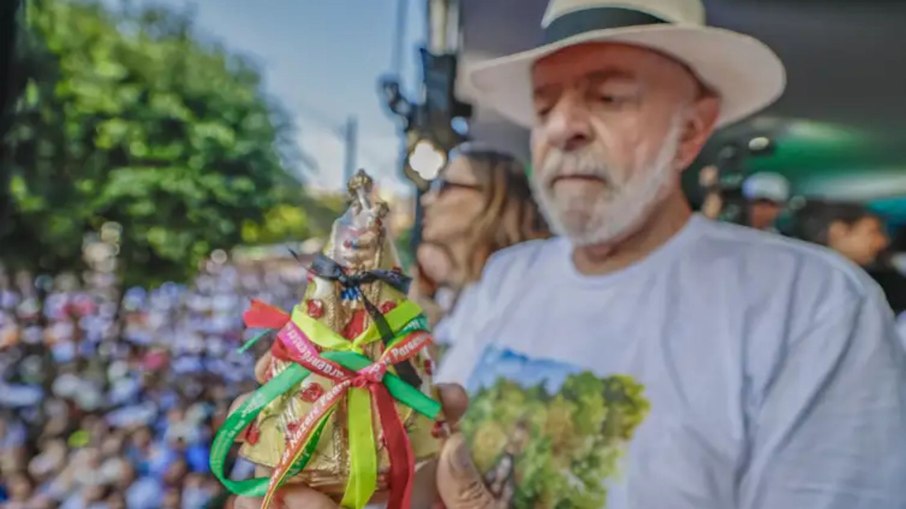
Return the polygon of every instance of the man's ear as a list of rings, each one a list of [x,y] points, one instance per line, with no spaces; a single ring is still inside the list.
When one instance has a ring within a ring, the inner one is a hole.
[[[682,130],[676,163],[679,169],[684,170],[693,162],[700,152],[714,130],[720,109],[720,99],[713,95],[708,94],[697,99],[689,106]]]

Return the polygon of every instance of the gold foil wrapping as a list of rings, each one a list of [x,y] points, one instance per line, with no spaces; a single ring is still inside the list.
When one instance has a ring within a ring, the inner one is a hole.
[[[284,449],[288,430],[305,416],[318,396],[329,390],[334,382],[320,376],[311,375],[294,390],[276,399],[260,413],[254,424],[254,439],[247,437],[240,450],[241,456],[257,464],[271,468],[277,465]],[[347,230],[337,221],[324,252],[349,270],[397,269],[397,258],[391,242],[384,231],[381,220],[387,211],[386,205],[379,203],[372,207],[364,200],[358,202],[354,199],[350,211],[353,215],[371,212],[374,216],[367,229]],[[339,497],[345,490],[349,467],[346,402],[344,398],[326,424],[315,453],[304,470],[289,482],[300,482],[325,493]],[[310,315],[340,334],[349,337],[367,328],[373,322],[360,299],[343,300],[341,286],[335,282],[315,277],[306,290],[304,300],[298,305]],[[397,402],[397,410],[408,432],[417,465],[437,456],[441,443],[433,436],[434,422]],[[362,285],[361,290],[366,298],[384,312],[406,298],[403,294],[381,281]],[[409,361],[419,380],[416,386],[427,396],[434,397],[432,378],[433,361],[426,349]],[[379,450],[378,491],[387,490],[386,475],[389,469],[389,459],[381,438],[381,424],[375,411],[371,413]],[[271,378],[288,366],[284,361],[272,358],[265,368],[265,378]],[[365,347],[365,355],[376,360],[383,350],[383,343],[378,341]],[[370,179],[351,182],[351,195],[360,189],[370,192]]]

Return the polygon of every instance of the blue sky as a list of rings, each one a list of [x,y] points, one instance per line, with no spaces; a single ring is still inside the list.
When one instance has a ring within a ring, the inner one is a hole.
[[[156,4],[194,10],[197,29],[205,39],[220,41],[229,50],[243,54],[258,64],[265,79],[267,91],[278,99],[294,117],[298,130],[297,139],[301,149],[315,159],[319,167],[318,173],[308,175],[307,179],[312,188],[341,189],[344,149],[332,126],[340,126],[350,114],[357,116],[359,127],[358,166],[366,168],[376,176],[382,186],[397,193],[406,193],[410,189],[402,180],[397,169],[400,150],[400,140],[396,124],[384,111],[377,90],[377,79],[391,70],[396,28],[397,0],[133,0],[133,4]],[[406,89],[412,95],[420,75],[416,48],[423,43],[425,32],[425,0],[408,0],[402,71]],[[105,0],[115,6],[121,0]]]

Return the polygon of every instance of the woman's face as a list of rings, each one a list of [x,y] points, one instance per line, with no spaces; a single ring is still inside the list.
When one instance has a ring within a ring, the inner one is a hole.
[[[416,253],[418,264],[430,280],[441,284],[449,282],[453,276],[454,269],[453,262],[445,250],[439,244],[423,242],[419,245]]]
[[[484,193],[480,184],[471,169],[467,157],[457,157],[451,161],[440,176],[433,182],[430,190],[421,198],[425,213],[422,236],[425,241],[447,243],[465,235],[479,216],[484,206]]]
[[[837,251],[857,264],[864,267],[872,265],[889,244],[889,239],[881,222],[876,217],[866,217],[850,226],[838,221],[831,225],[828,236],[828,246]]]

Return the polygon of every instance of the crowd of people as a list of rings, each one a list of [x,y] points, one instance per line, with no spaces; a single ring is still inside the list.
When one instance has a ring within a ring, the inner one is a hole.
[[[893,311],[901,317],[900,321],[906,328],[906,228],[888,223],[885,218],[863,203],[816,196],[799,196],[794,199],[790,182],[781,174],[770,172],[758,172],[747,176],[739,190],[720,188],[717,166],[708,166],[700,172],[700,185],[705,193],[700,212],[709,218],[743,224],[755,229],[819,245],[834,251],[863,269],[881,286]],[[737,200],[726,197],[725,193],[733,196],[738,194]]]
[[[900,316],[906,309],[906,277],[903,262],[903,250],[904,230],[891,227],[884,218],[865,204],[853,201],[830,200],[822,197],[802,197],[799,203],[793,206],[790,183],[781,175],[774,173],[754,173],[743,182],[742,195],[746,204],[741,222],[756,229],[794,238],[831,249],[863,269],[881,286],[893,311]]]
[[[55,277],[0,273],[0,506],[12,509],[59,507],[65,509],[189,509],[219,506],[225,493],[208,468],[210,442],[219,424],[225,417],[232,399],[254,387],[253,364],[258,351],[238,352],[244,338],[241,315],[252,297],[287,308],[295,304],[304,286],[304,268],[295,262],[272,266],[239,266],[212,260],[191,285],[166,284],[152,291],[134,287],[120,292],[113,276],[83,284],[71,274]],[[252,465],[239,461],[231,475],[249,476]]]

